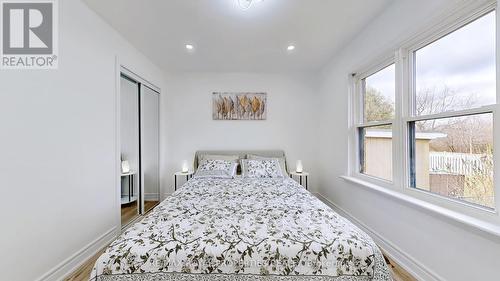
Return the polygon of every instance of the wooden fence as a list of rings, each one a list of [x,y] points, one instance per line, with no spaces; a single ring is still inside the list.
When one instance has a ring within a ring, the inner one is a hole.
[[[486,162],[491,156],[484,154],[471,154],[461,153],[439,152],[430,152],[429,159],[429,172],[432,174],[443,174],[466,175],[470,175],[474,173],[483,172],[487,172],[487,166]]]

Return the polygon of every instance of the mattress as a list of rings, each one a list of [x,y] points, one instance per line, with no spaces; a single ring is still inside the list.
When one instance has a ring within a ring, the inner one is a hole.
[[[371,238],[291,179],[239,179],[192,179],[160,204],[139,222],[128,229],[105,250],[95,263],[90,280],[234,280],[392,280],[387,267],[380,251]]]

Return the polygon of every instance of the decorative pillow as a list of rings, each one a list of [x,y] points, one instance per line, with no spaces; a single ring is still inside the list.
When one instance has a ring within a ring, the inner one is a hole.
[[[256,160],[246,159],[241,159],[242,167],[243,177],[248,178],[283,178],[284,176],[281,168],[277,159],[260,159]]]
[[[285,157],[269,157],[252,154],[247,154],[247,159],[255,160],[268,159],[274,159],[278,160],[280,166],[283,174],[283,176],[289,175],[286,169],[286,161]]]
[[[198,166],[199,166],[206,160],[225,160],[237,163],[239,162],[239,156],[237,155],[224,155],[206,154],[202,154],[198,156]]]
[[[204,160],[198,168],[194,176],[196,178],[231,178],[235,177],[237,164],[231,161],[225,160],[210,159],[208,160]]]

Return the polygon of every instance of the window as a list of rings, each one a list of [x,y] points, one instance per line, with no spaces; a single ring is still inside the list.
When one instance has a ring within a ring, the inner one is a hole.
[[[378,72],[367,77],[363,80],[364,112],[364,122],[383,121],[389,121],[394,119],[395,105],[395,65],[391,64]]]
[[[496,103],[495,12],[491,12],[424,47],[413,52],[415,68],[414,76],[415,86],[413,93],[414,106],[411,119],[408,123],[409,139],[410,187],[461,200],[494,209],[493,160],[493,117],[492,110],[485,106]]]
[[[360,171],[365,174],[390,181],[393,179],[392,170],[392,126],[389,125],[385,126],[364,127],[360,128]]]
[[[493,176],[493,117],[491,113],[426,120],[411,122],[410,127],[415,133],[410,139],[413,148],[412,167],[412,187],[449,197],[492,208],[494,207]]]
[[[403,192],[419,198],[434,198],[432,202],[451,202],[453,206],[471,205],[485,209],[495,209],[498,204],[495,200],[494,167],[494,142],[496,117],[494,110],[497,105],[496,74],[496,19],[495,4],[463,22],[454,22],[428,33],[428,40],[415,42],[412,46],[402,46],[390,62],[386,60],[377,67],[370,67],[354,76],[353,87],[355,94],[352,142],[358,145],[352,156],[356,165],[351,167],[351,173],[365,180],[396,189],[401,188]]]
[[[364,174],[390,181],[393,179],[392,172],[392,124],[395,114],[395,65],[391,64],[374,73],[360,80],[363,100],[363,110],[362,123],[359,127],[359,136],[360,172]]]
[[[445,36],[414,52],[415,70],[415,115],[426,115],[476,108],[481,106],[495,104],[496,96],[495,23],[495,11],[490,13]]]

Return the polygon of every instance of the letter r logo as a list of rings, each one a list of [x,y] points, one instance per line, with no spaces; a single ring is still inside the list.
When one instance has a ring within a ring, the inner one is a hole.
[[[2,13],[3,54],[52,54],[53,50],[53,3],[36,2],[30,3],[22,2],[18,3],[8,2],[3,2]]]

